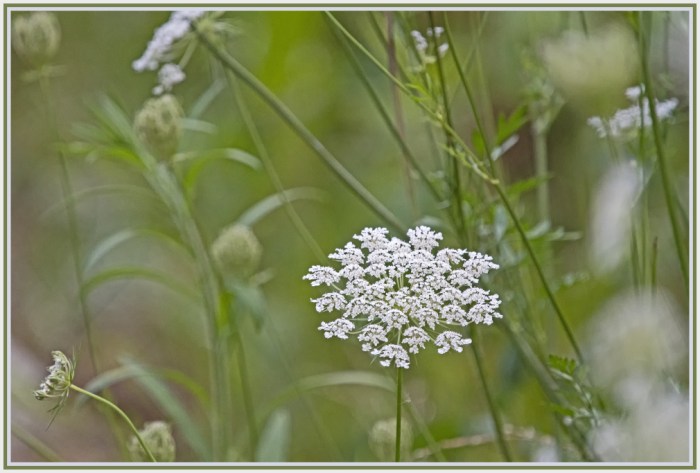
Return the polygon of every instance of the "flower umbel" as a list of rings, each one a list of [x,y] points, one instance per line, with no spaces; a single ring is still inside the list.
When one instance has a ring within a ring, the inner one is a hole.
[[[594,128],[600,138],[605,138],[608,136],[615,138],[634,138],[638,130],[644,127],[650,127],[652,123],[650,112],[649,102],[647,98],[642,96],[644,89],[643,85],[627,88],[624,95],[634,104],[627,108],[617,110],[613,116],[609,118],[602,118],[598,116],[590,117],[587,122],[590,126]],[[655,100],[656,112],[659,119],[663,121],[671,118],[673,112],[677,107],[679,103],[678,99],[674,98],[662,101]]]
[[[330,322],[322,322],[319,328],[328,339],[334,337],[345,339],[354,334],[362,344],[362,350],[379,357],[381,366],[410,367],[410,354],[417,354],[431,341],[441,355],[451,350],[459,352],[472,341],[455,330],[473,323],[489,324],[502,316],[497,310],[501,302],[499,296],[476,286],[481,276],[498,267],[490,256],[461,249],[444,249],[434,252],[443,236],[424,225],[407,231],[408,243],[397,238],[387,239],[388,230],[381,228],[366,228],[358,235],[354,235],[360,246],[350,242],[328,257],[340,263],[341,269],[314,265],[303,279],[310,280],[312,286],[326,286],[335,289],[313,300],[318,312],[341,312],[341,316]]]
[[[62,351],[53,351],[52,354],[54,364],[48,368],[49,373],[41,384],[39,389],[34,391],[34,395],[37,400],[43,400],[47,398],[60,398],[59,404],[55,407],[59,408],[64,403],[68,396],[75,372],[74,364]]]

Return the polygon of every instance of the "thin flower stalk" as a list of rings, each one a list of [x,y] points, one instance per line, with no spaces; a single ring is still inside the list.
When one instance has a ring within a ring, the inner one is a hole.
[[[79,393],[87,396],[97,401],[106,406],[118,414],[127,424],[132,431],[151,462],[157,462],[156,458],[155,458],[142,437],[139,431],[124,411],[115,404],[108,400],[100,396],[83,389],[71,383],[70,389]]]
[[[199,39],[219,62],[228,70],[232,71],[270,106],[322,160],[339,179],[348,187],[375,213],[395,229],[401,230],[405,228],[404,224],[361,184],[302,123],[285,104],[280,101],[264,84],[227,53],[216,46],[193,25]]]
[[[643,12],[639,12],[639,33],[640,51],[645,92],[649,107],[649,114],[651,119],[652,133],[657,154],[663,190],[677,254],[679,265],[687,287],[689,278],[688,273],[688,265],[686,259],[686,251],[682,242],[682,233],[676,212],[677,210],[674,199],[665,151],[661,137],[659,119],[656,101],[653,91],[653,85],[649,68],[648,48],[647,39],[644,34],[642,24]]]

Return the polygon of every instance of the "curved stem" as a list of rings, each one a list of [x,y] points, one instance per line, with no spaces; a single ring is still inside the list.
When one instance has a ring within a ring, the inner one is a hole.
[[[479,349],[479,341],[477,327],[473,326],[471,332],[472,346],[472,350],[476,364],[478,373],[489,407],[491,414],[493,418],[497,441],[502,454],[506,461],[511,462],[512,458],[508,449],[504,432],[502,419],[492,394],[488,386]]]
[[[337,177],[354,192],[357,197],[388,224],[395,229],[403,232],[406,228],[404,224],[355,178],[299,119],[291,110],[248,70],[231,56],[213,44],[192,23],[192,26],[201,42],[224,67],[235,74],[244,82],[284,120],[290,127],[322,160]]]
[[[85,395],[105,405],[113,410],[123,418],[135,435],[137,439],[149,458],[150,461],[157,462],[157,461],[150,450],[145,443],[138,430],[130,419],[123,410],[122,410],[116,405],[110,401],[100,396],[83,389],[71,383],[70,389]]]
[[[397,367],[397,390],[396,405],[397,403],[396,413],[395,456],[395,462],[401,462],[401,441],[402,405],[403,401],[402,392],[403,376],[402,376],[404,368]]]
[[[258,439],[258,432],[253,400],[249,379],[245,354],[243,343],[243,338],[237,328],[234,335],[238,348],[238,354],[237,358],[242,390],[244,409],[247,417],[249,428],[249,440],[251,452],[251,457],[254,456],[257,449]]]

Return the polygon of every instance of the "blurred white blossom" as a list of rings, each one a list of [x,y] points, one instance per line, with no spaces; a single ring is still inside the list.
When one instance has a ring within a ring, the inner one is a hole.
[[[613,167],[604,175],[596,191],[591,209],[591,228],[589,252],[591,259],[591,265],[599,274],[614,270],[628,253],[629,237],[631,226],[632,211],[643,186],[643,179],[640,170],[635,162],[631,161]]]
[[[644,92],[643,85],[628,88],[625,93],[626,97],[634,104],[629,107],[624,109],[617,110],[611,118],[602,118],[598,116],[593,116],[588,119],[588,124],[594,128],[601,139],[610,136],[616,138],[633,138],[637,135],[637,131],[643,127],[650,127],[652,123],[651,118],[649,102],[647,98],[640,95]],[[677,107],[679,102],[675,97],[667,100],[661,101],[655,100],[655,106],[658,119],[662,121],[670,118],[673,112]],[[641,96],[641,108],[639,103]]]
[[[305,278],[314,286],[326,285],[335,289],[314,300],[318,312],[343,312],[340,317],[330,322],[323,322],[319,328],[327,338],[335,337],[345,339],[354,334],[362,344],[362,350],[379,357],[382,365],[410,368],[410,354],[416,354],[432,341],[441,355],[451,350],[459,352],[471,341],[449,327],[464,327],[472,323],[491,325],[494,318],[503,317],[497,310],[501,302],[498,296],[476,286],[481,276],[498,267],[489,256],[460,249],[443,249],[433,253],[443,235],[423,225],[407,231],[409,242],[386,237],[388,230],[381,228],[366,228],[353,238],[360,242],[359,248],[351,242],[328,257],[341,263],[341,270],[323,266],[312,266]]]
[[[443,58],[449,48],[449,44],[446,43],[438,44],[440,38],[444,32],[444,28],[439,26],[433,28],[428,28],[426,31],[427,39],[420,31],[414,30],[410,33],[419,56],[422,66],[428,64],[434,63],[436,61],[436,57],[431,52],[431,43],[435,44],[438,56]]]
[[[679,321],[682,316],[667,293],[658,288],[654,291],[632,291],[618,295],[604,306],[590,324],[587,348],[592,377],[609,395],[607,414],[590,434],[592,446],[603,461],[674,462],[689,462],[689,393],[672,379],[686,369],[685,362],[688,356],[688,337]]]
[[[158,73],[158,85],[153,90],[153,95],[159,95],[172,90],[173,86],[184,81],[186,77],[185,73],[178,65],[169,63],[162,66]]]
[[[153,71],[163,64],[158,73],[158,85],[153,88],[153,95],[159,95],[171,91],[173,86],[185,80],[185,74],[179,65],[168,63],[171,59],[171,51],[175,43],[184,37],[190,30],[191,23],[204,14],[204,10],[196,9],[187,9],[173,12],[168,21],[156,29],[142,56],[132,63],[132,67],[136,72]]]
[[[149,42],[142,56],[133,62],[132,66],[135,71],[140,72],[147,70],[155,71],[161,63],[166,60],[171,50],[172,46],[189,32],[191,22],[195,20],[204,14],[204,10],[194,9],[188,9],[186,10],[179,10],[172,13],[168,21],[156,29],[152,38]]]
[[[614,93],[623,88],[638,76],[639,58],[635,36],[631,29],[622,24],[610,23],[605,26],[590,30],[586,33],[579,30],[569,30],[557,37],[546,41],[541,45],[540,53],[546,68],[552,81],[568,100],[585,109],[594,110],[606,110],[614,100]]]

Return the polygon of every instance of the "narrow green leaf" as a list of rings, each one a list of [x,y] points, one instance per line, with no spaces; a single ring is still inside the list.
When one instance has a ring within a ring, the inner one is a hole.
[[[287,460],[288,453],[291,439],[291,417],[288,411],[284,409],[276,409],[270,416],[261,436],[255,456],[255,460],[261,462],[283,462]]]
[[[125,360],[124,364],[135,372],[135,376],[134,380],[142,386],[150,396],[160,407],[163,411],[173,422],[177,429],[199,457],[201,459],[207,459],[211,458],[210,451],[204,436],[195,422],[189,414],[187,409],[164,382],[151,374],[147,369],[136,363],[130,360]]]
[[[252,206],[247,210],[238,218],[237,222],[244,225],[252,226],[271,212],[284,205],[285,201],[281,193],[277,193],[265,198]],[[304,199],[309,200],[323,201],[324,193],[318,189],[304,187],[306,188],[296,188],[284,190],[284,194],[289,201]]]
[[[295,399],[306,392],[322,388],[341,386],[354,385],[375,388],[383,390],[393,394],[395,391],[395,384],[386,376],[367,371],[341,371],[314,375],[302,379],[284,389],[269,402],[263,412],[269,412],[280,406]]]
[[[199,299],[199,293],[193,290],[190,286],[176,280],[169,276],[153,270],[136,267],[121,267],[106,270],[86,279],[83,283],[81,289],[86,295],[102,285],[109,282],[122,279],[145,279],[162,285],[170,289],[175,292],[195,301]]]
[[[200,117],[217,97],[225,88],[225,82],[218,77],[213,80],[211,85],[202,93],[192,106],[187,116],[191,118],[196,118]]]
[[[215,125],[209,122],[192,118],[182,118],[182,128],[185,130],[203,133],[213,135],[218,132],[218,127]]]
[[[113,194],[126,195],[130,197],[145,197],[156,202],[160,203],[160,200],[151,192],[147,189],[143,187],[132,185],[104,185],[90,188],[76,192],[68,198],[77,204],[85,202],[89,202],[94,198]],[[66,198],[55,203],[49,207],[42,213],[41,218],[46,218],[56,212],[64,210],[66,205]]]
[[[257,286],[245,283],[238,282],[229,284],[229,289],[233,296],[235,307],[232,313],[235,314],[244,313],[250,315],[257,330],[261,329],[267,315],[267,307],[265,298],[261,288]]]
[[[148,229],[126,229],[108,236],[99,242],[92,250],[86,258],[85,267],[86,272],[98,262],[102,258],[115,248],[124,243],[135,238],[142,237],[150,237],[155,238],[169,246],[177,248],[182,251],[187,252],[189,251],[177,240],[171,236],[156,230]]]

